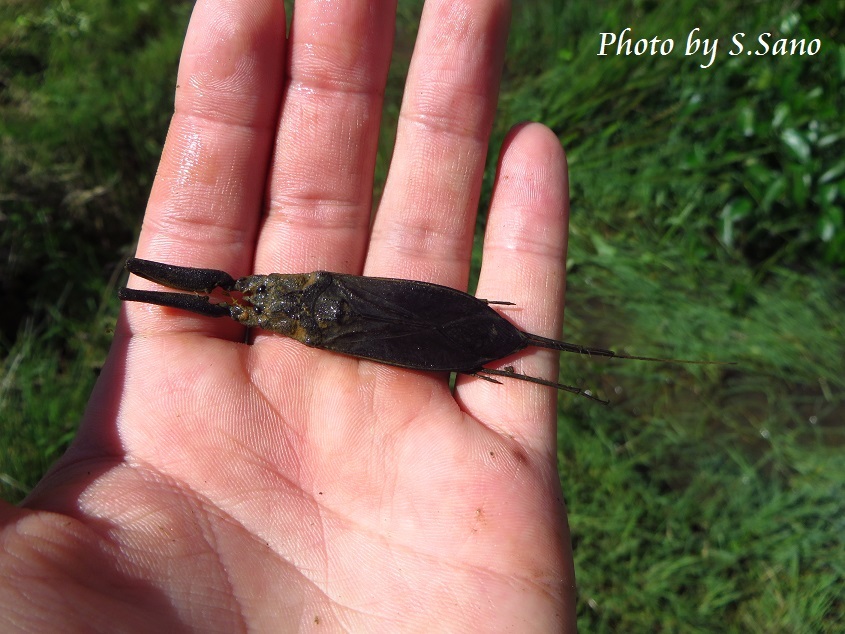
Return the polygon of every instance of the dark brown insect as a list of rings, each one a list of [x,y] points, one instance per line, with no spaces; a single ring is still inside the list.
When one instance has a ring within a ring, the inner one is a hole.
[[[309,346],[396,366],[421,370],[464,373],[498,383],[495,376],[512,378],[548,386],[606,403],[585,390],[517,373],[509,366],[502,370],[483,367],[488,363],[533,346],[586,355],[650,361],[675,361],[685,363],[708,364],[721,362],[676,360],[624,355],[610,350],[588,347],[547,338],[520,330],[492,308],[491,304],[514,305],[510,302],[484,300],[446,286],[404,279],[367,277],[320,271],[304,274],[276,274],[247,276],[236,280],[224,271],[175,266],[134,258],[126,262],[128,272],[169,287],[198,294],[120,289],[119,299],[154,304],[181,309],[212,317],[229,316],[245,326],[257,327],[293,338]],[[211,300],[208,295],[218,288],[224,292],[222,301]]]

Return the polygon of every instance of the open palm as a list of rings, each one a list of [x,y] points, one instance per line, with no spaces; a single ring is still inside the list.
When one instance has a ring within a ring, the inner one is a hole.
[[[327,631],[552,631],[573,626],[573,580],[566,523],[556,469],[555,390],[515,380],[496,384],[461,376],[451,393],[446,377],[385,366],[312,349],[277,335],[254,330],[248,345],[238,324],[144,304],[125,305],[108,359],[73,447],[20,508],[4,507],[2,615],[17,626],[137,630],[282,631],[317,628]],[[395,0],[298,1],[292,31],[286,39],[283,3],[275,0],[199,0],[182,54],[174,117],[140,237],[138,257],[179,265],[223,269],[236,277],[256,273],[326,270],[431,281],[466,288],[477,204],[507,33],[507,2],[432,0],[426,6],[408,79],[391,167],[375,219],[371,224],[372,180],[382,100],[392,45]],[[555,337],[561,328],[567,203],[565,161],[557,140],[547,129],[533,123],[513,130],[503,149],[487,226],[478,296],[517,303],[506,315],[525,330]],[[554,379],[557,353],[532,352],[506,361],[520,372]],[[133,277],[136,288],[157,288]]]

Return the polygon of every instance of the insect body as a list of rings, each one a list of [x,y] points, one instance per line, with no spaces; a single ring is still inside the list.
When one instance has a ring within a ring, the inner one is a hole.
[[[131,273],[173,288],[206,295],[139,290],[123,288],[118,292],[121,300],[145,302],[182,309],[212,317],[229,316],[247,327],[257,327],[293,338],[309,346],[412,369],[465,373],[498,383],[494,375],[542,384],[604,402],[581,389],[517,373],[510,367],[502,370],[483,367],[487,363],[503,358],[530,346],[534,346],[587,355],[656,361],[665,359],[631,356],[546,338],[520,330],[492,308],[491,304],[512,305],[508,302],[490,302],[446,286],[404,279],[366,277],[321,271],[305,274],[276,274],[247,276],[236,280],[223,271],[175,266],[134,258],[127,261],[126,267]],[[208,297],[218,287],[226,293],[225,302],[214,302]]]

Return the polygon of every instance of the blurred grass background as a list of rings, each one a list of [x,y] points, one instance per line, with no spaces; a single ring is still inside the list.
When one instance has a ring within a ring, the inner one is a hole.
[[[543,121],[560,135],[570,158],[572,201],[566,339],[636,354],[737,360],[736,367],[664,365],[563,358],[562,381],[595,388],[614,402],[609,408],[563,394],[560,400],[559,468],[570,512],[579,589],[579,626],[589,632],[837,632],[845,630],[845,470],[843,454],[845,399],[845,151],[844,0],[679,3],[524,0],[516,5],[490,165],[509,126],[525,119]],[[115,292],[123,261],[132,251],[171,111],[177,61],[192,3],[157,0],[139,2],[12,0],[0,5],[0,359],[0,488],[5,499],[19,501],[71,439],[107,350],[118,308]],[[387,100],[377,187],[383,182],[421,2],[402,0]],[[823,43],[817,56],[727,56],[731,36],[744,31],[749,46],[759,33]],[[676,50],[664,56],[597,56],[600,32],[619,33],[628,26],[634,39],[674,38]],[[683,57],[686,34],[693,28],[721,43],[714,65],[701,70],[702,57]],[[489,200],[492,171],[487,171],[482,208]]]

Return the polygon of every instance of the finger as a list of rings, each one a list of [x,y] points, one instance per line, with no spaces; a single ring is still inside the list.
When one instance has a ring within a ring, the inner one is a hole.
[[[285,22],[283,4],[274,0],[253,0],[232,3],[221,0],[200,0],[194,10],[186,37],[178,74],[175,109],[159,169],[154,183],[139,242],[137,257],[178,265],[222,269],[237,277],[250,272],[252,252],[280,97],[280,79],[283,65]],[[128,308],[133,328],[187,329],[221,335],[236,335],[231,324],[205,318],[162,320],[162,309],[136,303]],[[153,284],[132,279],[132,287],[154,288]]]
[[[365,270],[368,275],[396,276],[432,281],[460,288],[466,287],[477,206],[506,43],[510,4],[504,0],[430,0],[425,6],[401,110],[394,155],[375,223]]]
[[[329,3],[312,0],[297,2],[289,47],[290,63],[269,188],[267,216],[260,233],[256,258],[256,271],[304,272],[319,269],[360,273],[366,246],[372,203],[372,184],[382,103],[392,47],[395,9],[395,0],[341,0]]]
[[[549,129],[538,124],[526,124],[512,131],[505,142],[500,160],[483,246],[483,261],[477,293],[482,298],[514,302],[515,307],[503,307],[500,312],[521,329],[548,337],[559,338],[563,319],[568,212],[568,182],[565,156],[558,140]],[[500,385],[469,378],[459,380],[457,394],[469,413],[540,450],[554,451],[557,391],[552,388],[505,378]],[[497,368],[511,363],[517,372],[556,381],[559,354],[554,351],[530,349],[515,358],[487,365]]]

